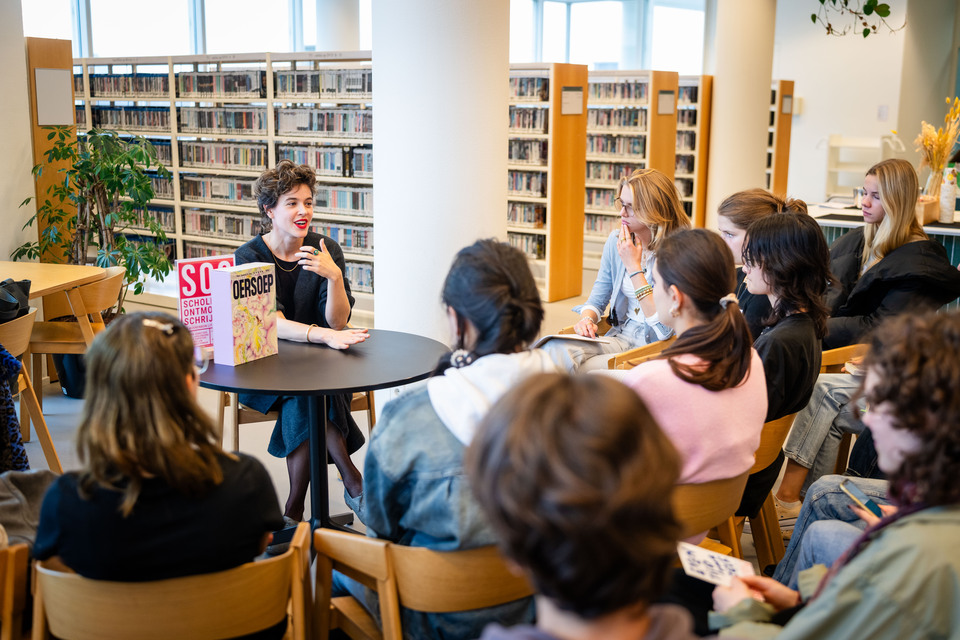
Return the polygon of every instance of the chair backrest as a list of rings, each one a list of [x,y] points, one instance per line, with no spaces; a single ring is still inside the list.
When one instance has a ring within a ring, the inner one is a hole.
[[[75,313],[67,299],[66,292],[58,292],[43,297],[44,317],[47,321],[61,316],[99,313],[112,307],[117,303],[125,272],[125,267],[116,266],[106,268],[106,275],[101,279],[86,285],[81,285],[78,290],[84,309]]]
[[[65,640],[98,640],[127,638],[212,640],[249,634],[279,623],[286,617],[288,603],[293,597],[292,636],[305,639],[306,597],[302,586],[306,584],[304,558],[308,556],[309,524],[301,523],[292,539],[290,549],[282,555],[215,573],[148,582],[115,582],[88,579],[65,570],[56,560],[37,563],[33,638],[44,638],[48,632]],[[297,591],[304,600],[297,603]]]
[[[18,357],[26,351],[29,345],[33,326],[37,312],[37,308],[31,308],[27,314],[21,317],[5,323],[0,324],[0,342],[9,353],[15,357]]]
[[[402,637],[400,626],[400,607],[435,613],[463,611],[493,606],[533,595],[533,588],[525,577],[516,575],[511,571],[497,549],[490,547],[461,551],[441,552],[389,543],[385,541],[324,529],[314,531],[314,545],[318,554],[317,575],[318,631],[322,636],[329,623],[329,571],[334,568],[378,591],[384,640]]]
[[[0,549],[0,639],[5,640],[11,640],[21,637],[22,617],[25,608],[27,593],[27,569],[30,552],[27,544],[18,544]]]
[[[676,335],[661,340],[638,347],[616,355],[609,361],[608,367],[612,369],[630,369],[642,363],[652,359],[658,356],[676,340]]]
[[[677,485],[673,494],[673,505],[675,513],[681,522],[683,529],[682,537],[687,538],[706,531],[722,523],[736,512],[741,500],[749,473],[748,471],[736,477],[697,484],[685,484]]]
[[[843,365],[852,358],[863,356],[870,347],[866,344],[856,344],[823,351],[822,354],[821,366],[820,373],[839,373]]]
[[[794,413],[765,423],[761,434],[760,443],[756,452],[754,465],[750,468],[750,473],[756,473],[766,468],[776,460],[793,423],[796,413]]]

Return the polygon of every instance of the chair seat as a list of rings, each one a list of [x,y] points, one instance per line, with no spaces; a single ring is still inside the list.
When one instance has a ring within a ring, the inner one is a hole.
[[[31,353],[81,354],[85,353],[87,346],[78,323],[72,322],[35,322],[31,336],[30,347]],[[94,324],[93,328],[95,333],[101,332],[105,326]]]

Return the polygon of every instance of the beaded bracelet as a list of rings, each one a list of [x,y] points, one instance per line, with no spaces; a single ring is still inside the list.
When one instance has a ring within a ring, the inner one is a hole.
[[[638,301],[638,302],[644,298],[652,294],[653,286],[648,284],[635,290],[635,295]]]

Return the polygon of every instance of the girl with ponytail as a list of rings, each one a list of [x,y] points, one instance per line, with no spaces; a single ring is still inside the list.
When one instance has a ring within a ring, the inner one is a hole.
[[[371,437],[365,460],[363,491],[357,498],[344,497],[372,536],[401,544],[441,550],[465,549],[495,544],[497,539],[470,490],[463,467],[463,456],[480,422],[498,398],[529,376],[558,370],[543,350],[526,350],[537,335],[544,315],[540,296],[526,260],[521,251],[494,240],[482,240],[459,251],[443,285],[442,298],[449,319],[454,349],[427,384],[388,403]],[[479,637],[485,624],[494,620],[509,625],[533,620],[533,602],[529,598],[494,607],[447,614],[430,614],[407,610],[402,611],[404,632],[411,637]],[[333,596],[351,593],[372,611],[377,611],[376,593],[335,573]]]
[[[736,277],[732,254],[717,234],[703,229],[677,231],[662,242],[654,269],[656,305],[663,321],[674,329],[679,338],[658,358],[639,365],[624,376],[624,381],[640,395],[659,424],[680,452],[684,462],[679,483],[698,483],[736,476],[751,468],[767,411],[767,400],[762,364],[752,345],[751,335],[733,293]]]

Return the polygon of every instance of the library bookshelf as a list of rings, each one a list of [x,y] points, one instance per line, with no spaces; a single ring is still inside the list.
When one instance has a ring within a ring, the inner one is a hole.
[[[794,91],[794,80],[777,80],[772,83],[771,92],[771,99],[768,132],[768,143],[766,165],[766,186],[771,192],[783,196],[787,194],[787,187],[790,141],[792,122]]]
[[[550,302],[580,295],[582,287],[584,210],[580,204],[585,189],[587,66],[558,63],[553,64],[516,64],[510,66],[509,103],[507,236],[510,243],[526,253],[544,300]]]
[[[685,210],[695,227],[704,227],[706,223],[706,210],[707,165],[708,159],[713,77],[708,75],[701,76],[680,76],[678,92],[676,148],[676,171],[674,179],[681,196]]]
[[[285,158],[314,167],[317,176],[312,229],[335,239],[343,247],[349,279],[360,310],[373,311],[373,182],[372,75],[369,51],[348,52],[267,53],[131,58],[74,58],[74,88],[78,133],[95,126],[148,137],[155,145],[163,164],[170,170],[173,180],[153,179],[156,196],[150,208],[167,233],[170,257],[183,258],[230,253],[260,231],[260,216],[252,190],[258,174]]]
[[[589,76],[584,213],[584,253],[587,266],[597,269],[603,245],[610,233],[620,226],[620,213],[614,205],[620,180],[637,169],[655,168],[673,178],[677,167],[678,121],[679,113],[677,109],[678,77],[677,72],[647,71],[591,71]]]

